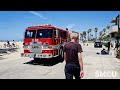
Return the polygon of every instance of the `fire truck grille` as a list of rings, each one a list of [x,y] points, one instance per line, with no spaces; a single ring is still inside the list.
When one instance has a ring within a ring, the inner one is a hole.
[[[30,52],[37,53],[41,53],[42,51],[42,43],[38,42],[31,42],[30,45]]]

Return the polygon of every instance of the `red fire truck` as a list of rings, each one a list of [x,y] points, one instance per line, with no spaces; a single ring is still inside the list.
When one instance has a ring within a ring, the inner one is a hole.
[[[63,59],[63,46],[64,46],[67,41],[68,43],[69,37],[69,33],[68,29],[64,30],[51,25],[40,25],[36,26],[33,26],[26,28],[24,37],[24,41],[23,46],[24,44],[23,48],[24,46],[24,53],[21,54],[22,57],[27,57],[34,58],[35,61],[35,59],[44,58],[48,58],[61,57],[59,58]]]

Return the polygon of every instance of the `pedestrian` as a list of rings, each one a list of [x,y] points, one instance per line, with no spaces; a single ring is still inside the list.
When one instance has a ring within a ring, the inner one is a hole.
[[[7,47],[11,46],[10,45],[10,43],[7,39]]]
[[[79,79],[83,78],[84,74],[83,68],[82,53],[83,52],[82,49],[81,45],[77,42],[78,36],[78,34],[76,33],[71,33],[70,36],[71,41],[65,44],[64,49],[63,47],[64,55],[64,61],[66,62],[64,72],[65,70],[65,75],[66,79],[73,79],[74,76],[76,78],[74,79]]]
[[[110,45],[111,41],[108,41],[108,54],[110,51],[110,47],[111,43]]]
[[[15,43],[13,39],[12,44],[12,46],[15,47]]]
[[[117,49],[118,51],[119,45],[119,41],[115,41],[115,49]]]

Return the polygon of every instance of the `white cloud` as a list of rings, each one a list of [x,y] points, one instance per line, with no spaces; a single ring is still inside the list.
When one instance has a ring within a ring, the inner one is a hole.
[[[35,15],[45,20],[48,19],[46,18],[41,14],[34,11],[28,11],[31,13],[34,15]]]
[[[76,25],[74,24],[69,24],[66,28],[70,29],[74,26]]]
[[[68,29],[70,33],[73,31],[75,30],[71,30],[72,27],[76,25],[74,24],[70,24],[65,28],[69,28]]]

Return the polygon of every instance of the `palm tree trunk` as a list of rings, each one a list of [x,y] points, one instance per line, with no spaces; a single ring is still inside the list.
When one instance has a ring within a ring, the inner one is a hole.
[[[88,34],[88,42],[89,40],[89,32]]]
[[[95,37],[97,41],[97,32],[95,32]]]

